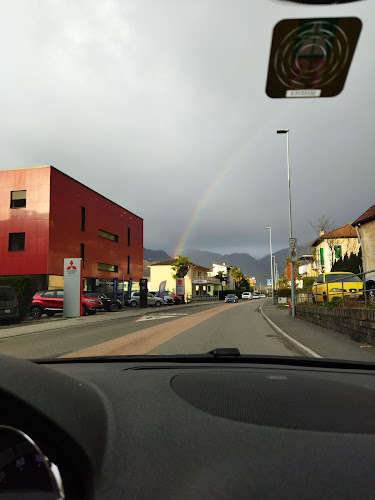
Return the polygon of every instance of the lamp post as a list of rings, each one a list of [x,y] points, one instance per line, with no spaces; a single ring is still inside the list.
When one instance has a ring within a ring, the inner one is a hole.
[[[273,257],[273,275],[274,281],[272,282],[273,288],[275,291],[276,289],[276,258],[274,254]]]
[[[272,229],[271,227],[267,227],[265,228],[270,230],[270,254],[271,272],[271,279],[272,297],[272,304],[274,304],[274,287],[273,268],[273,264],[272,245]]]
[[[292,317],[295,317],[295,295],[294,272],[290,244],[290,240],[292,237],[292,224],[291,205],[291,201],[290,178],[290,173],[289,150],[289,129],[278,129],[276,134],[286,134],[287,140],[287,164],[288,186],[288,193],[289,215],[289,255],[290,259],[291,281],[291,301]]]

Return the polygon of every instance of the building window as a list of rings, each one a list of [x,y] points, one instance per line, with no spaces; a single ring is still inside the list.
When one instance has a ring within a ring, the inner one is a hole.
[[[202,272],[198,271],[198,279],[202,278],[201,277],[201,273]]]
[[[320,248],[320,263],[323,267],[324,265],[324,249],[322,248]]]
[[[196,271],[193,271],[193,278],[197,277],[196,276]]]
[[[81,231],[85,231],[85,207],[82,206],[81,209]]]
[[[342,257],[342,246],[340,245],[334,245],[334,250],[335,258],[337,259]]]
[[[128,256],[127,259],[127,274],[131,273],[130,272],[130,256]]]
[[[98,236],[102,238],[104,238],[111,241],[118,242],[118,235],[113,234],[109,232],[99,229],[98,232]]]
[[[82,267],[84,268],[85,251],[85,246],[82,242],[80,245],[80,257],[82,260]]]
[[[11,251],[24,251],[25,247],[25,234],[24,232],[22,233],[9,233],[9,245],[8,250]]]
[[[211,286],[209,286],[211,285],[207,286],[207,291],[210,292],[211,290]]]
[[[102,263],[98,263],[98,270],[101,271],[114,272],[118,272],[118,267],[119,266],[110,264]]]
[[[128,228],[128,246],[130,246],[130,228]]]
[[[21,190],[19,191],[11,191],[11,199],[10,208],[19,208],[26,207],[26,190]]]

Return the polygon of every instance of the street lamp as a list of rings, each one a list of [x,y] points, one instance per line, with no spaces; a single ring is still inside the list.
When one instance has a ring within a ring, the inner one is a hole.
[[[270,254],[271,272],[271,278],[272,296],[272,304],[274,304],[274,291],[273,280],[274,282],[273,273],[273,264],[272,245],[272,231],[271,227],[267,227],[265,228],[270,230]]]
[[[273,277],[275,281],[275,282],[272,282],[273,287],[276,291],[276,259],[275,255],[273,255]]]
[[[294,272],[291,253],[290,240],[292,237],[292,224],[291,205],[291,201],[290,178],[290,173],[289,150],[289,129],[278,129],[276,134],[286,134],[287,140],[287,164],[288,186],[288,193],[289,215],[289,255],[290,259],[291,281],[291,299],[292,317],[295,317],[295,293],[294,276]]]

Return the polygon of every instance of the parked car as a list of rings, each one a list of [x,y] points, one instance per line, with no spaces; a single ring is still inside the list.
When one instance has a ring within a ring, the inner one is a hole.
[[[13,288],[9,286],[0,286],[0,321],[14,322],[19,321],[19,313],[18,300],[15,292]]]
[[[259,298],[266,298],[266,295],[262,293],[260,295],[259,293]]]
[[[116,312],[122,308],[122,304],[120,300],[108,297],[102,292],[97,292],[85,291],[84,293],[83,291],[83,296],[89,298],[96,298],[100,300],[103,304],[103,309],[107,311]]]
[[[147,292],[147,305],[150,306],[160,307],[163,303],[163,302],[162,298],[156,296],[151,293],[152,292]],[[128,300],[128,305],[131,307],[135,307],[140,305],[140,293],[141,292],[137,291],[131,293],[131,297],[129,301]]]
[[[363,294],[363,283],[361,279],[353,273],[347,272],[332,272],[328,273],[321,273],[316,279],[312,287],[313,302],[326,302],[335,297],[341,297],[343,296],[353,298],[360,298]]]
[[[238,298],[236,294],[227,294],[225,297],[225,303],[231,303],[229,302],[236,303],[238,302]]]
[[[180,296],[172,293],[173,292],[167,291],[166,291],[164,295],[164,303],[170,305],[176,304],[181,304],[182,302],[182,300]]]
[[[252,293],[247,291],[242,293],[241,298],[244,300],[252,300]]]
[[[253,299],[259,299],[260,298],[260,294],[256,292],[254,292],[253,295]]]
[[[37,292],[33,297],[30,309],[30,315],[34,318],[40,318],[44,312],[48,316],[52,316],[58,312],[63,312],[63,306],[64,290],[47,290]],[[84,317],[87,313],[91,315],[95,314],[103,305],[100,299],[94,298],[82,297],[82,314]]]

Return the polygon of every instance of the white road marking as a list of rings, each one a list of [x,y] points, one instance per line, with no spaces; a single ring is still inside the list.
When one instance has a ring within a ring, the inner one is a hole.
[[[279,327],[263,312],[262,308],[264,304],[262,304],[259,308],[260,311],[265,320],[269,323],[272,328],[286,338],[296,346],[301,352],[301,349],[303,353],[315,358],[322,358],[322,356],[321,356],[314,351],[310,349],[306,346],[290,336],[286,333]]]
[[[173,318],[177,316],[185,316],[188,314],[186,313],[170,313],[172,314],[158,315],[146,315],[141,317],[134,321],[134,322],[149,321],[163,319]]]

